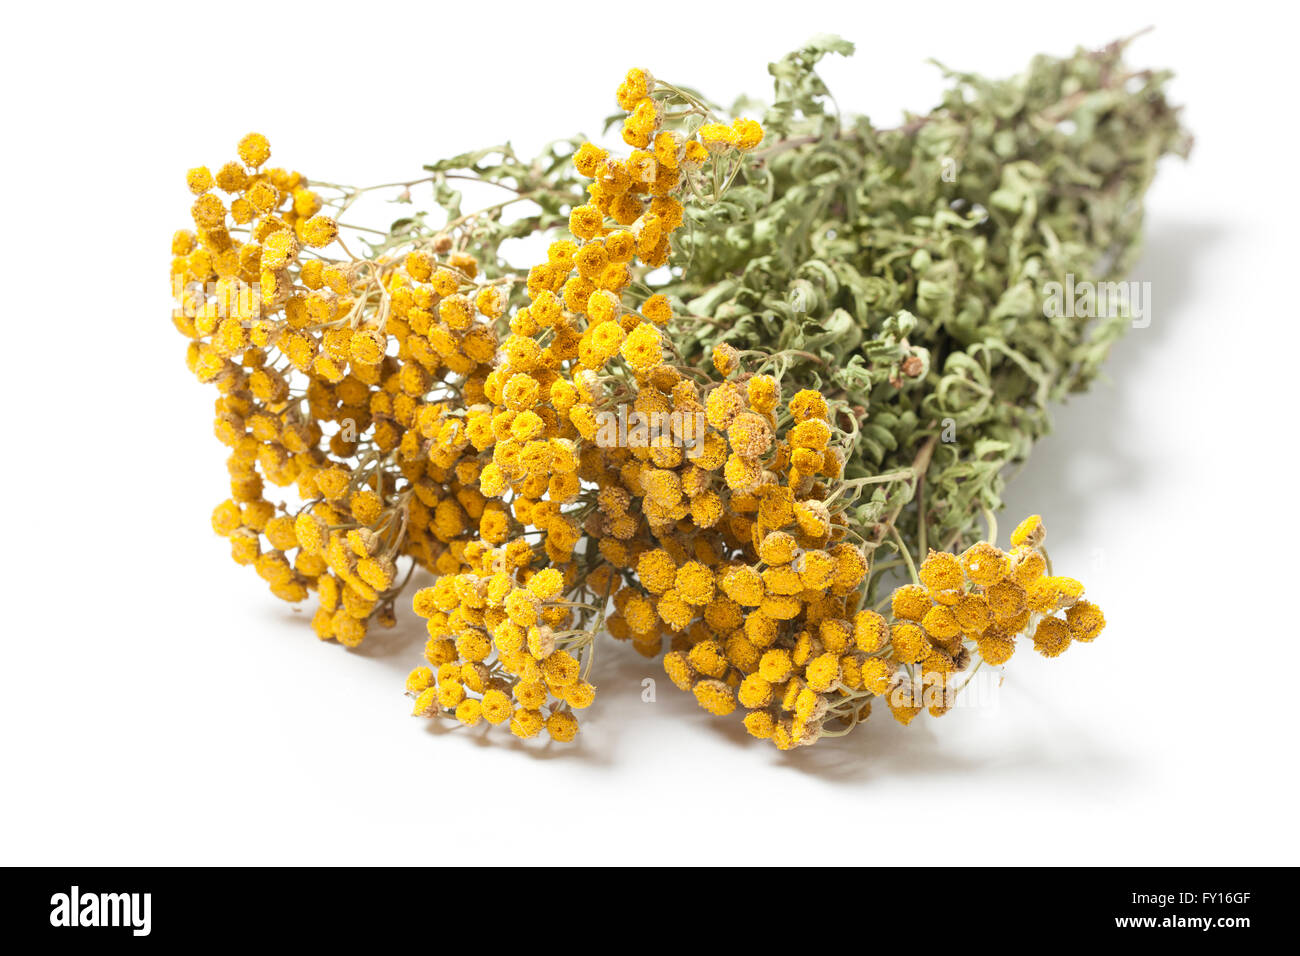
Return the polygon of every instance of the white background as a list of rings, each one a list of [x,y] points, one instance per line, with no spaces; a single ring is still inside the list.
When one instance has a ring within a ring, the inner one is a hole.
[[[882,4],[638,3],[563,6],[493,2],[446,4],[99,4],[82,9],[24,4],[6,14],[3,261],[6,270],[3,641],[0,666],[0,862],[52,864],[865,862],[869,863],[1297,863],[1293,686],[1299,556],[1294,509],[1297,247],[1293,27],[1273,20],[1283,6],[1236,4],[1221,16],[1195,4]],[[823,69],[841,106],[887,124],[936,102],[942,82],[925,58],[1000,76],[1021,69],[1033,54],[1100,44],[1152,24],[1130,62],[1178,71],[1172,90],[1198,140],[1192,161],[1167,160],[1149,197],[1148,247],[1135,278],[1152,282],[1152,324],[1115,348],[1106,382],[1068,405],[1011,490],[1004,523],[1033,511],[1046,516],[1056,567],[1083,579],[1111,622],[1101,639],[1050,662],[1023,650],[1012,661],[997,706],[899,726],[880,713],[854,736],[785,755],[706,714],[629,648],[609,643],[596,672],[601,692],[576,746],[522,744],[502,732],[450,730],[411,717],[401,683],[424,643],[418,618],[352,652],[316,641],[302,613],[276,601],[209,530],[209,511],[227,493],[222,449],[211,435],[211,392],[191,380],[169,314],[168,237],[187,222],[186,168],[223,163],[250,128],[270,135],[276,162],[339,183],[415,178],[424,162],[509,138],[526,154],[548,139],[599,129],[622,71],[635,64],[729,102],[738,92],[770,93],[765,65],[814,32],[837,32],[859,43],[859,55]],[[640,701],[645,676],[659,679],[656,703]]]

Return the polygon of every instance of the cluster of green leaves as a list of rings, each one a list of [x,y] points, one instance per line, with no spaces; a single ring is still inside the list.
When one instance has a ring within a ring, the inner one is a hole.
[[[1127,275],[1140,249],[1143,198],[1161,155],[1185,154],[1190,142],[1162,91],[1169,74],[1125,70],[1122,43],[1064,58],[1037,57],[1024,74],[1001,82],[944,70],[952,85],[938,108],[892,129],[876,129],[866,117],[840,117],[815,67],[826,54],[850,55],[853,45],[836,37],[820,37],[771,66],[777,94],[763,121],[768,136],[746,178],[714,206],[695,209],[678,261],[687,267],[664,289],[701,321],[683,353],[703,355],[717,342],[787,352],[783,376],[794,387],[819,386],[843,403],[855,444],[849,476],[879,474],[909,467],[930,439],[923,540],[952,547],[976,539],[981,511],[1000,508],[1006,473],[1050,427],[1050,403],[1086,387],[1129,320],[1123,314],[1092,321],[1044,314],[1044,284],[1065,279],[1108,281]],[[914,548],[921,536],[915,481],[882,484],[852,512],[864,538],[880,540],[883,522],[895,522]]]

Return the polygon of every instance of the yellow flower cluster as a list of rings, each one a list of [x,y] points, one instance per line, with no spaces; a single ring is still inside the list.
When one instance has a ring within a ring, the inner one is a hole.
[[[931,550],[917,570],[917,582],[896,589],[891,595],[887,661],[893,675],[886,698],[895,718],[906,724],[924,707],[935,717],[949,710],[959,688],[957,675],[966,669],[973,655],[993,666],[1004,664],[1014,654],[1016,638],[1028,636],[1035,650],[1047,657],[1060,656],[1073,641],[1090,642],[1101,633],[1106,621],[1099,607],[1082,599],[1083,585],[1073,578],[1052,575],[1042,545],[1046,534],[1041,518],[1035,514],[1021,523],[1011,535],[1012,549],[1008,553],[987,542],[977,543],[959,555]]]
[[[315,591],[320,604],[312,623],[318,636],[355,648],[373,624],[391,626],[403,558],[438,575],[435,584],[416,593],[414,607],[428,625],[427,662],[407,680],[417,714],[453,716],[465,724],[508,723],[514,734],[568,740],[577,732],[573,712],[591,704],[595,690],[586,678],[607,604],[627,583],[591,530],[600,516],[597,499],[623,488],[621,451],[616,463],[593,442],[595,422],[615,391],[628,392],[661,371],[672,308],[664,297],[629,294],[636,274],[664,265],[686,213],[679,195],[725,154],[665,116],[664,99],[676,92],[634,69],[617,94],[628,113],[622,138],[636,149],[621,159],[588,142],[572,160],[589,182],[589,199],[570,213],[569,232],[526,277],[529,304],[507,316],[508,287],[480,280],[478,262],[464,250],[470,230],[412,240],[372,259],[352,256],[323,196],[301,174],[268,168],[270,143],[251,133],[215,175],[203,166],[188,172],[194,227],[173,237],[174,324],[190,339],[188,364],[199,380],[217,386],[215,433],[230,449],[231,496],[213,511],[213,528],[228,539],[236,562],[253,565],[278,597],[298,603]],[[731,163],[762,139],[757,123],[737,121],[726,158]],[[648,526],[629,517],[616,525],[624,548]],[[295,490],[300,507],[267,500],[267,485]]]
[[[833,502],[836,483],[843,473],[843,453],[833,445],[832,407],[817,390],[799,390],[783,402],[779,380],[766,374],[742,372],[725,349],[715,355],[715,377],[704,387],[670,367],[639,390],[637,404],[669,406],[683,417],[698,411],[706,425],[696,458],[683,456],[677,448],[632,449],[621,471],[630,502],[639,504],[652,540],[619,541],[615,524],[622,512],[605,516],[601,549],[614,564],[634,570],[638,584],[617,594],[609,631],[653,654],[663,636],[671,642],[663,663],[669,677],[710,712],[723,716],[740,705],[750,710],[744,722],[754,736],[772,739],[782,749],[817,741],[829,706],[829,696],[843,679],[860,688],[863,673],[857,662],[853,616],[868,566],[864,548],[847,540],[843,515]]]
[[[1050,575],[1041,546],[1045,535],[1040,517],[1034,515],[1017,527],[1009,554],[988,543],[978,543],[960,554],[932,551],[918,569],[916,582],[896,589],[889,598],[889,616],[857,606],[866,566],[858,549],[842,543],[828,550],[818,549],[825,492],[785,505],[787,481],[762,491],[751,531],[753,564],[735,560],[715,571],[718,588],[705,605],[702,617],[676,636],[663,664],[677,686],[693,691],[704,709],[720,715],[745,707],[744,724],[751,734],[786,749],[846,733],[870,715],[873,698],[883,698],[895,718],[906,725],[924,708],[937,717],[947,712],[979,664],[1001,665],[1013,655],[1016,637],[1029,636],[1035,649],[1046,656],[1059,656],[1072,641],[1091,642],[1106,624],[1100,608],[1082,599],[1082,585],[1074,579]],[[708,576],[692,570],[695,579],[683,582],[683,570],[698,566],[689,560],[677,567],[665,550],[644,554],[638,567],[643,585],[669,598],[689,592],[697,601]],[[629,597],[623,613],[639,621],[650,621],[649,608]],[[750,502],[733,492],[726,508],[732,523]],[[789,531],[770,526],[774,499]],[[806,391],[790,402],[793,421],[799,421],[798,400],[818,401]],[[790,456],[777,455],[772,463],[787,462]]]
[[[323,201],[301,174],[265,168],[271,150],[264,136],[251,134],[238,143],[238,158],[213,173],[201,166],[188,172],[194,227],[173,236],[172,278],[178,301],[173,323],[190,339],[187,362],[199,380],[217,386],[215,433],[230,451],[231,496],[213,511],[213,529],[229,539],[235,561],[253,565],[278,597],[298,603],[315,590],[320,604],[312,624],[319,637],[355,647],[373,623],[393,625],[399,557],[436,571],[457,570],[462,559],[454,550],[495,522],[478,487],[477,467],[463,455],[468,444],[463,421],[448,417],[446,401],[483,401],[485,382],[498,345],[494,324],[505,302],[497,286],[476,282],[477,262],[442,235],[400,257],[365,260],[329,257],[322,251],[340,238],[336,221],[321,213]],[[266,499],[266,485],[293,487],[304,506],[295,513]]]
[[[646,496],[638,472],[654,470],[649,480],[676,481],[685,456],[669,434],[660,450],[602,446],[597,434],[600,416],[622,400],[642,411],[664,411],[674,400],[699,409],[700,396],[664,358],[672,307],[663,295],[636,297],[629,291],[636,273],[668,262],[672,234],[684,224],[685,209],[677,195],[711,158],[698,139],[666,128],[653,77],[633,69],[617,94],[628,115],[622,131],[624,141],[638,148],[622,159],[589,142],[577,149],[573,167],[588,180],[588,201],[571,210],[568,238],[556,240],[526,278],[529,304],[515,311],[478,400],[444,412],[466,444],[486,513],[497,516],[491,528],[480,522],[479,541],[458,552],[463,565],[415,595],[414,610],[428,621],[427,667],[416,668],[407,679],[417,715],[451,715],[466,724],[507,722],[517,736],[530,737],[545,729],[552,739],[571,740],[578,728],[572,712],[590,705],[595,690],[587,680],[598,630],[626,625],[621,609],[647,592],[633,581],[636,558],[658,546],[652,528],[667,534],[685,496],[658,510],[667,493],[636,508]],[[722,501],[714,492],[699,499],[709,528],[721,517]],[[713,591],[712,572],[700,563],[697,588]],[[648,650],[653,629],[638,624],[641,647]],[[666,628],[682,629],[686,603],[681,608]],[[619,611],[605,619],[610,599]]]

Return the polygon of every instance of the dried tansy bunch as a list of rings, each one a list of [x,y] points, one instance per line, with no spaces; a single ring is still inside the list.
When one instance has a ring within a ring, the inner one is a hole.
[[[570,741],[596,693],[590,675],[597,646],[609,636],[662,661],[669,678],[715,715],[742,709],[748,732],[786,749],[849,732],[880,697],[898,720],[946,712],[981,664],[1004,665],[1021,639],[1048,657],[1096,637],[1105,621],[1077,581],[1052,574],[1036,515],[1018,526],[1005,553],[994,542],[1003,471],[1047,428],[1047,402],[1088,382],[1124,319],[1087,324],[1043,315],[1043,285],[1068,273],[1095,279],[1123,272],[1135,252],[1141,198],[1158,157],[1185,144],[1156,75],[1123,71],[1119,47],[1036,64],[1010,84],[963,77],[941,108],[889,132],[826,114],[816,61],[849,45],[824,37],[773,66],[777,98],[762,120],[732,119],[698,95],[633,68],[616,91],[621,151],[575,138],[527,162],[503,146],[429,165],[423,178],[387,186],[404,205],[426,184],[447,221],[430,226],[428,209],[400,218],[386,233],[346,224],[346,214],[366,192],[270,167],[267,140],[251,133],[224,167],[189,171],[194,227],[173,237],[174,324],[189,338],[189,368],[217,388],[215,433],[230,449],[231,497],[215,509],[212,525],[285,601],[317,600],[316,635],[352,647],[395,620],[397,599],[416,567],[435,575],[409,599],[429,628],[424,662],[406,678],[416,714]],[[452,183],[466,178],[501,187],[507,199],[467,214]],[[502,257],[506,239],[546,235],[546,259],[518,269]]]

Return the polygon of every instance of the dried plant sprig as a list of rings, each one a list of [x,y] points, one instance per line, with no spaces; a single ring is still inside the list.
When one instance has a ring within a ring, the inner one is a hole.
[[[217,434],[231,449],[232,496],[212,516],[238,562],[254,564],[278,596],[296,602],[317,591],[316,633],[351,647],[394,619],[396,601],[417,565],[438,576],[413,599],[428,625],[427,662],[407,677],[416,713],[570,741],[595,691],[589,676],[603,633],[663,659],[670,677],[714,714],[745,707],[747,729],[785,749],[851,731],[881,695],[905,724],[922,708],[941,715],[983,662],[1004,664],[1020,634],[1049,656],[1096,636],[1105,622],[1074,580],[1050,575],[1038,518],[1022,523],[1005,554],[993,540],[1003,472],[1047,426],[1046,403],[1087,382],[1123,322],[1067,323],[1040,315],[1037,295],[1063,268],[1087,277],[1125,268],[1136,245],[1139,203],[1158,156],[1186,145],[1153,75],[1123,73],[1117,45],[1061,61],[1037,60],[1026,80],[998,85],[963,75],[942,108],[888,132],[828,113],[816,61],[851,46],[823,37],[772,67],[778,93],[763,122],[727,119],[697,93],[631,69],[617,92],[626,157],[577,138],[524,164],[507,145],[429,165],[424,178],[358,190],[265,168],[270,146],[255,133],[240,143],[239,162],[190,172],[196,229],[176,234],[172,269],[195,375],[218,386]],[[446,222],[417,210],[382,232],[345,221],[363,193],[389,189],[403,205],[426,183]],[[545,260],[523,274],[502,259],[506,239],[552,234]],[[505,198],[472,213],[462,212],[457,179],[494,184]],[[643,436],[608,428],[628,413],[670,424]],[[295,487],[299,504],[269,503],[265,485]],[[904,568],[913,580],[879,601],[875,592]],[[989,518],[989,541],[974,536],[980,517]]]
[[[1050,427],[1050,405],[1089,384],[1114,341],[1132,321],[1124,309],[1092,321],[1045,314],[1046,288],[1072,274],[1082,285],[1123,278],[1140,252],[1143,196],[1161,155],[1185,154],[1191,142],[1162,91],[1169,73],[1129,70],[1121,60],[1129,40],[1061,59],[1037,57],[1025,74],[1001,82],[945,70],[954,85],[939,108],[890,130],[828,110],[829,94],[814,69],[826,54],[851,55],[851,43],[822,36],[772,66],[777,97],[762,121],[770,139],[757,154],[762,166],[719,207],[696,210],[680,254],[691,267],[662,291],[701,321],[680,351],[688,359],[726,341],[741,350],[757,342],[786,353],[783,370],[842,399],[860,423],[847,454],[850,475],[868,475],[908,468],[930,437],[941,436],[925,475],[928,505],[922,522],[912,498],[917,482],[880,487],[855,510],[854,521],[868,537],[883,538],[876,525],[898,525],[911,549],[926,540],[951,547],[976,540],[982,513],[1000,509],[1006,473]]]

